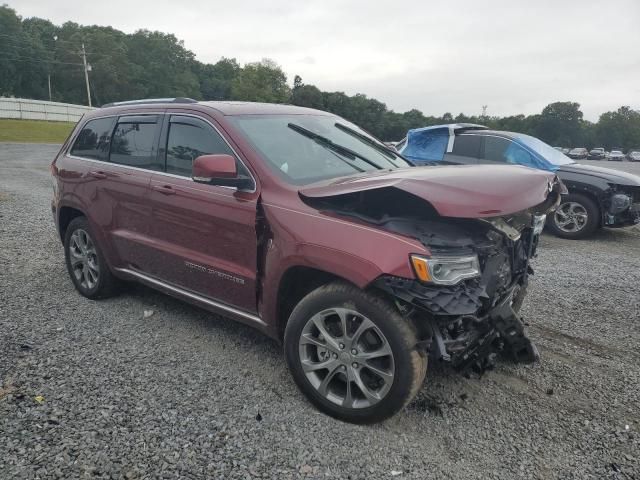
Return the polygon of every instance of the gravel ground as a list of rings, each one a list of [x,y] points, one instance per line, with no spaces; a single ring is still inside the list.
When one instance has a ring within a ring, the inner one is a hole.
[[[523,312],[543,360],[533,367],[504,364],[480,378],[465,378],[433,365],[418,398],[404,411],[383,424],[367,427],[344,424],[316,412],[297,390],[288,373],[278,345],[249,328],[205,312],[141,286],[133,286],[117,298],[93,303],[75,292],[64,268],[62,248],[54,231],[49,206],[51,191],[48,164],[57,147],[2,144],[0,148],[0,478],[340,478],[351,479],[406,478],[577,478],[640,479],[640,232],[632,230],[603,231],[589,241],[571,242],[543,235],[532,288]]]

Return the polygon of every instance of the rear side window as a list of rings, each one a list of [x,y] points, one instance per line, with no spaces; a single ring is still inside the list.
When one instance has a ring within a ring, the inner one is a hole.
[[[108,118],[102,118],[88,121],[77,136],[70,151],[71,155],[87,158],[101,160],[106,160],[108,156],[110,141],[115,118],[112,117]]]
[[[484,159],[493,162],[505,163],[508,161],[506,155],[507,150],[512,142],[509,140],[503,138],[495,137],[485,136]]]
[[[207,154],[226,154],[233,155],[232,151],[224,140],[210,125],[203,121],[192,117],[171,116],[167,140],[166,159],[166,172],[182,176],[190,177],[192,173],[192,161],[199,156]]]
[[[155,170],[162,170],[162,165],[158,162],[156,146],[159,132],[158,116],[153,115],[140,116],[120,117],[116,126],[113,136],[109,158],[110,162],[141,168]]]
[[[481,137],[477,135],[462,134],[455,137],[453,148],[451,153],[454,155],[475,158],[480,158],[480,153]]]

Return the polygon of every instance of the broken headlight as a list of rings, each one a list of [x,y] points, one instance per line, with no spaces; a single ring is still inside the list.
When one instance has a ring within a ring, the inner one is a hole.
[[[631,197],[625,194],[618,193],[620,194],[614,194],[611,198],[610,202],[609,213],[613,214],[617,214],[622,212],[630,207],[632,203]]]
[[[546,220],[546,215],[541,215],[537,216],[533,216],[533,235],[537,235],[541,234],[544,228]]]
[[[428,258],[417,255],[411,255],[411,261],[416,277],[423,282],[445,285],[454,285],[465,279],[472,278],[480,276],[480,270],[479,261],[477,255],[457,256],[445,256],[432,258]]]

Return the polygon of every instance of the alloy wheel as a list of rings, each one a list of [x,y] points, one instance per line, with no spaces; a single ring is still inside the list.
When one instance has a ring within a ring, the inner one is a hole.
[[[369,319],[357,311],[345,308],[331,308],[318,313],[308,320],[299,339],[299,354],[302,368],[307,379],[320,395],[329,401],[346,408],[352,409],[367,408],[381,401],[393,386],[395,368],[393,354],[389,343],[378,327]]]
[[[564,232],[569,233],[573,233],[581,231],[587,225],[588,217],[587,211],[582,204],[575,202],[568,202],[560,204],[554,215],[554,220],[557,227]]]
[[[70,262],[73,274],[79,285],[86,290],[92,290],[98,283],[100,276],[100,271],[97,253],[94,243],[88,233],[82,229],[77,229],[72,233],[69,244]]]

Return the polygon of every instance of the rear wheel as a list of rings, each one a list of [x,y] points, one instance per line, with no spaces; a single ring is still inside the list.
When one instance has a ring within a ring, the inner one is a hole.
[[[572,239],[581,239],[586,237],[595,231],[599,227],[600,211],[596,203],[590,198],[584,195],[571,193],[563,196],[560,205],[550,218],[549,225],[550,230],[556,235],[563,238]]]
[[[394,307],[382,299],[345,283],[337,282],[320,287],[305,297],[292,312],[285,333],[285,354],[288,365],[297,384],[310,401],[321,411],[339,419],[355,423],[374,423],[388,418],[404,407],[415,395],[422,384],[426,371],[427,360],[416,348],[416,333],[410,322],[402,317]]]
[[[94,237],[86,217],[77,217],[71,221],[66,230],[64,246],[67,269],[75,288],[84,296],[92,299],[105,298],[114,294],[117,286],[117,280],[112,274]]]

